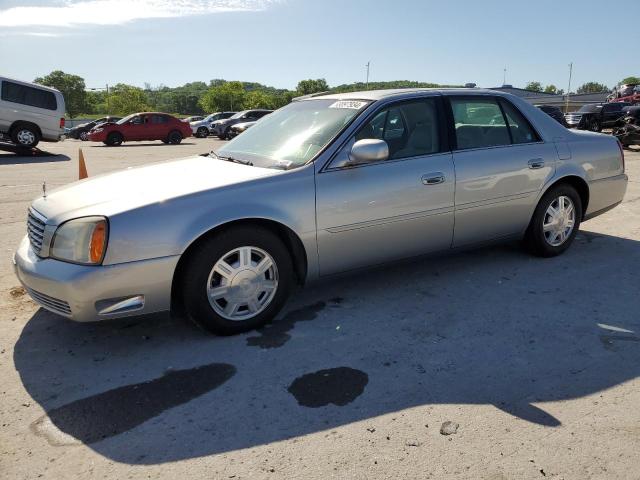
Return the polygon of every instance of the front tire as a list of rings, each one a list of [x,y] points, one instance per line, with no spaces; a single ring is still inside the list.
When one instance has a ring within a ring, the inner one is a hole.
[[[180,285],[183,303],[188,317],[202,328],[219,335],[231,335],[258,328],[271,321],[278,313],[286,301],[293,284],[294,275],[291,257],[282,241],[272,231],[259,227],[241,226],[227,229],[205,240],[190,253],[182,270]]]
[[[124,139],[123,135],[121,133],[117,132],[112,132],[108,134],[106,141],[107,146],[119,146],[123,143]]]
[[[581,198],[573,187],[567,184],[560,184],[550,189],[542,198],[537,206],[525,236],[525,241],[529,249],[534,255],[544,257],[551,257],[559,255],[569,248],[578,232],[583,213]]]
[[[202,127],[198,128],[196,133],[196,137],[201,138],[205,138],[208,136],[209,132],[207,128],[205,127]]]

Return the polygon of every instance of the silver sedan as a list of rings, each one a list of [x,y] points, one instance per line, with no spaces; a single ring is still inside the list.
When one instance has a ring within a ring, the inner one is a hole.
[[[569,131],[542,112],[518,98],[498,92],[474,89],[371,91],[302,98],[277,111],[217,151],[205,155],[131,169],[73,183],[36,199],[29,210],[27,232],[14,257],[17,276],[35,301],[47,309],[77,321],[93,321],[168,310],[183,310],[193,321],[215,333],[232,334],[259,327],[277,316],[294,287],[322,277],[414,256],[522,237],[532,254],[549,257],[561,254],[570,246],[581,223],[620,204],[626,189],[623,151],[614,137],[589,132]]]

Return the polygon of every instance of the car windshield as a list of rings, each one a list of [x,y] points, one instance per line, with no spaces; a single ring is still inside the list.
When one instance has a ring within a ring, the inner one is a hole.
[[[138,114],[132,114],[123,118],[116,122],[117,124],[121,125],[126,123],[137,115]]]
[[[238,119],[245,115],[248,111],[242,111],[235,114],[230,117],[232,119]]]
[[[362,112],[369,102],[356,100],[343,101],[345,100],[316,99],[294,102],[264,117],[251,128],[218,150],[217,155],[251,162],[260,167],[285,168],[294,168],[305,164],[319,152],[357,115]]]

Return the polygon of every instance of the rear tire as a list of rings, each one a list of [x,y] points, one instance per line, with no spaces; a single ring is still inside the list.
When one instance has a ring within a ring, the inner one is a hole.
[[[16,144],[22,147],[29,148],[33,148],[38,144],[40,140],[40,136],[38,131],[35,127],[28,124],[20,124],[12,129],[11,135],[12,141]]]
[[[537,206],[525,235],[525,243],[532,254],[543,257],[553,257],[561,254],[570,247],[579,229],[583,213],[581,198],[573,187],[567,184],[559,184],[545,193]]]
[[[80,132],[79,137],[80,140],[83,141],[87,141],[88,139],[88,132],[84,131],[82,132]]]
[[[123,135],[121,133],[117,132],[112,132],[110,133],[109,133],[106,140],[106,144],[109,146],[119,146],[123,143],[124,139]]]
[[[167,138],[168,143],[174,145],[180,144],[183,138],[181,133],[175,130],[171,132],[170,133]]]
[[[227,229],[203,241],[186,257],[179,284],[186,315],[197,325],[210,332],[221,335],[233,335],[260,327],[273,319],[284,305],[294,282],[294,273],[291,257],[282,241],[270,230],[253,226],[240,226]]]
[[[601,132],[602,128],[598,120],[594,119],[590,122],[589,126],[589,130],[595,132]]]

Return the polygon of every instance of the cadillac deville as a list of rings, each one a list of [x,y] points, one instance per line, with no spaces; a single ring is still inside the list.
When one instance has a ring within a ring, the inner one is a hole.
[[[614,137],[590,132],[569,131],[553,119],[519,98],[489,90],[465,89],[373,91],[303,97],[263,119],[246,132],[211,154],[134,168],[73,183],[35,199],[28,212],[27,234],[14,256],[16,274],[34,300],[48,310],[77,321],[92,321],[178,309],[199,325],[217,334],[233,334],[258,327],[275,318],[295,286],[323,277],[419,255],[520,237],[535,256],[558,256],[570,246],[581,223],[620,204],[627,186],[622,148]]]

